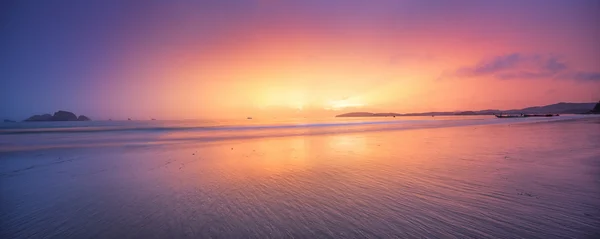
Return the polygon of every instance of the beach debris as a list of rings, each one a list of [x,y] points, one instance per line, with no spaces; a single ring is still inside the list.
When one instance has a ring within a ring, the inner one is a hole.
[[[233,148],[230,149],[233,150]]]
[[[531,197],[535,197],[535,198],[539,199],[539,197],[530,193],[517,189],[514,189],[517,191],[517,195],[522,195]]]
[[[518,195],[523,195],[531,197],[534,196],[532,194],[525,192],[519,192]]]

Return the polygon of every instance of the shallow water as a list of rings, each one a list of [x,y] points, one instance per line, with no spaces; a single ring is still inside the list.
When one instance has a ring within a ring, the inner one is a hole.
[[[505,119],[498,119],[492,116],[459,116],[413,117],[346,118],[284,119],[234,120],[216,121],[191,120],[177,121],[101,121],[79,122],[36,122],[0,123],[0,152],[25,151],[54,148],[72,149],[86,147],[90,148],[110,146],[130,145],[165,144],[187,142],[211,142],[225,140],[271,137],[302,136],[359,132],[390,131],[431,128],[437,128],[501,124],[507,125],[531,122],[547,122],[589,118],[594,116],[576,115],[569,115],[558,117],[553,117]]]
[[[397,121],[364,119],[350,121],[259,123],[260,128],[245,124],[181,124],[153,122],[142,131],[140,125],[82,126],[87,127],[119,127],[126,130],[91,132],[20,133],[24,127],[4,127],[0,133],[0,238],[192,238],[207,237],[230,238],[394,238],[592,238],[600,235],[600,117],[562,116],[556,119],[537,119],[526,122],[475,117],[441,120],[418,118]],[[236,128],[223,130],[205,129],[224,126]],[[74,125],[61,125],[67,130]],[[45,129],[57,127],[28,127]]]

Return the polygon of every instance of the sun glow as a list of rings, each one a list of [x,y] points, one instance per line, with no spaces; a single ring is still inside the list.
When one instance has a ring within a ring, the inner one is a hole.
[[[364,106],[364,103],[354,102],[356,101],[344,100],[338,100],[334,101],[330,101],[325,109],[332,110],[341,110],[347,108],[355,108]]]

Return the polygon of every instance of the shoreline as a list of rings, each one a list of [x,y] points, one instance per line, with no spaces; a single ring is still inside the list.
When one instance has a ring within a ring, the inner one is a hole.
[[[302,128],[287,130],[271,129],[262,131],[258,130],[254,131],[244,131],[237,134],[226,135],[200,134],[184,132],[171,134],[165,133],[168,137],[157,136],[151,137],[144,137],[145,133],[129,133],[125,131],[108,138],[88,142],[82,141],[75,141],[45,145],[19,145],[13,142],[12,145],[0,144],[0,152],[5,153],[13,152],[30,151],[57,150],[107,148],[113,148],[121,146],[128,147],[139,147],[157,145],[163,145],[197,143],[204,144],[214,142],[225,142],[230,141],[293,137],[332,135],[340,135],[383,132],[440,129],[447,128],[474,127],[533,124],[553,123],[583,121],[597,122],[600,123],[600,117],[593,116],[591,117],[565,118],[509,119],[495,119],[485,120],[473,119],[452,121],[455,124],[443,124],[451,121],[438,121],[433,120],[425,123],[411,124],[403,124],[403,123],[384,125],[362,125],[343,128],[343,126],[324,128],[319,131],[312,132],[307,129]],[[42,133],[37,134],[31,133],[23,135],[11,135],[14,137],[18,136],[27,137],[56,135],[57,133],[46,134]],[[77,133],[69,132],[68,135],[79,136],[92,135],[95,133]],[[132,139],[121,139],[120,135],[136,136],[140,136]],[[0,134],[0,137],[10,137],[10,134]]]

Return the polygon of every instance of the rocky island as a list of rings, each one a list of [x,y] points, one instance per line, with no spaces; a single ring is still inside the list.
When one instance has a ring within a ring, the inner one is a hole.
[[[23,121],[28,122],[51,121],[90,121],[91,119],[84,115],[80,115],[78,118],[74,113],[67,111],[63,111],[61,110],[56,112],[55,111],[54,115],[46,114],[40,115],[36,115],[32,116],[25,120]]]

